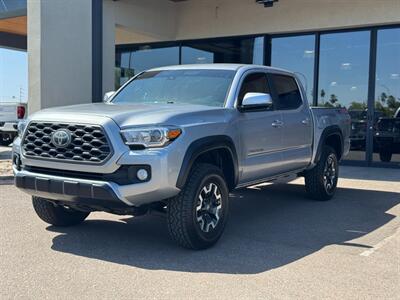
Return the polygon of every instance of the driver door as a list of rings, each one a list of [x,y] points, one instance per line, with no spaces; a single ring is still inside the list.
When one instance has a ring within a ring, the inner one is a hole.
[[[282,117],[281,111],[270,109],[251,111],[241,111],[239,115],[237,127],[239,131],[241,150],[240,148],[241,164],[241,170],[239,184],[247,183],[260,180],[273,175],[280,173],[282,169],[282,140],[283,136]],[[237,101],[237,106],[240,107],[244,96],[248,93],[262,93],[271,94],[266,72],[252,72],[246,74],[242,81]]]

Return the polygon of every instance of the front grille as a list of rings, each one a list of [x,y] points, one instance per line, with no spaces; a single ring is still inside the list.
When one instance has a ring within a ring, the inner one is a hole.
[[[31,158],[47,159],[54,160],[74,162],[79,162],[100,164],[106,161],[112,154],[112,150],[106,135],[102,127],[98,125],[74,124],[36,122],[31,122],[27,127],[23,141],[22,147],[24,156]],[[52,143],[52,135],[59,129],[67,130],[71,134],[71,139],[69,145],[62,147],[58,147]]]

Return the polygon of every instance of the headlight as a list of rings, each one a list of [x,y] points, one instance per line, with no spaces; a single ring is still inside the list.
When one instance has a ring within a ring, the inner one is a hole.
[[[147,148],[156,147],[162,147],[179,137],[182,131],[178,128],[174,127],[150,127],[148,128],[137,128],[125,129],[120,132],[122,136],[126,145],[135,145],[142,146]]]
[[[23,136],[24,132],[25,129],[27,125],[27,121],[26,120],[22,120],[20,121],[19,121],[17,126],[18,136],[21,137]]]

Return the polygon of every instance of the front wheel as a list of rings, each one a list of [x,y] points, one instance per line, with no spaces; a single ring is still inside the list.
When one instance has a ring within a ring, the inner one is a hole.
[[[213,165],[209,164],[200,164],[195,165],[185,185],[180,194],[170,200],[167,206],[167,219],[169,232],[172,238],[181,246],[190,249],[205,249],[215,244],[222,234],[225,226],[228,215],[228,198],[229,192],[221,170]]]
[[[332,147],[328,146],[324,146],[320,159],[316,166],[312,169],[306,172],[305,177],[305,184],[306,190],[309,196],[313,199],[323,201],[330,200],[333,196],[336,190],[338,180],[339,168],[338,162],[337,155],[335,151]]]
[[[79,224],[83,222],[89,214],[88,212],[79,211],[71,208],[67,208],[63,206],[55,204],[43,198],[33,196],[32,199],[33,206],[36,213],[43,221],[49,224],[56,226],[70,226]]]

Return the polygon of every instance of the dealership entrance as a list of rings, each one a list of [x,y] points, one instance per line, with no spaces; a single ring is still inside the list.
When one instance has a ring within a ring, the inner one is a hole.
[[[141,71],[154,67],[179,64],[229,63],[261,64],[288,69],[296,72],[306,89],[310,105],[337,108],[346,108],[351,116],[351,151],[345,163],[382,166],[400,166],[400,113],[396,114],[400,106],[400,26],[381,26],[383,27],[363,28],[329,31],[308,32],[299,34],[258,35],[209,39],[187,40],[172,42],[132,44],[124,44],[116,46],[116,88]]]
[[[396,111],[400,105],[400,6],[399,0],[330,1],[290,0],[268,1],[272,5],[264,5],[265,1],[241,0],[89,0],[47,1],[27,0],[29,83],[29,113],[48,107],[101,101],[103,94],[118,87],[131,77],[145,69],[164,65],[203,63],[237,63],[260,64],[294,70],[305,86],[310,104],[323,107],[346,108],[352,117],[352,149],[345,163],[372,166],[400,167],[399,129],[399,117]]]

